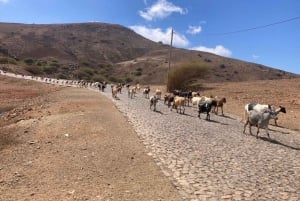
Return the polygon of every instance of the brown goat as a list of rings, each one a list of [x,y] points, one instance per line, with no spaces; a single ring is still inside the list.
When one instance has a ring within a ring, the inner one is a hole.
[[[226,98],[225,97],[221,98],[216,97],[215,100],[217,101],[217,105],[214,109],[215,114],[218,114],[218,108],[221,107],[222,115],[224,115],[223,110],[223,106],[226,102]]]

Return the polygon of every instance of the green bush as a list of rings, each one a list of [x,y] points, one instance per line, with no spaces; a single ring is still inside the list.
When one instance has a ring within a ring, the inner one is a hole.
[[[133,81],[130,77],[126,77],[128,78],[125,78],[125,82],[128,83],[132,82]]]
[[[43,72],[45,72],[47,74],[52,74],[57,72],[58,68],[57,66],[52,66],[48,65],[50,66],[44,66],[43,68]]]
[[[104,81],[105,79],[103,76],[99,75],[94,75],[92,78],[93,81],[96,82]]]
[[[28,65],[30,65],[34,64],[34,60],[31,58],[27,58],[23,61]]]
[[[134,74],[136,76],[141,76],[142,74],[142,72],[140,71],[135,71]]]
[[[81,71],[85,73],[90,75],[91,77],[94,73],[94,70],[90,68],[86,67],[82,68],[80,68],[80,72]]]
[[[91,80],[91,75],[85,72],[85,71],[80,70],[75,72],[75,77],[80,80]]]
[[[55,62],[53,63],[48,64],[52,67],[56,67],[56,68],[60,67],[60,64]]]
[[[208,66],[202,63],[196,62],[192,62],[188,63],[182,64],[181,65],[175,68],[169,74],[167,82],[167,90],[170,91],[177,89],[180,90],[185,90],[189,89],[192,82],[193,81],[197,79],[203,78],[208,75],[209,71],[209,70]]]
[[[42,69],[38,66],[26,66],[25,69],[27,71],[34,75],[38,75],[42,73]]]
[[[7,57],[0,57],[0,64],[7,64],[8,62],[8,61]]]
[[[56,75],[56,78],[59,79],[68,79],[68,77],[62,73],[58,73],[60,74]]]

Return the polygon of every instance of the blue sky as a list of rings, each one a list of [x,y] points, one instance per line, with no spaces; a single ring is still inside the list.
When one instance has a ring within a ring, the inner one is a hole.
[[[119,24],[132,29],[147,38],[156,42],[160,41],[166,44],[170,44],[171,30],[174,29],[174,36],[173,45],[177,47],[211,52],[223,56],[261,64],[295,73],[300,74],[300,0],[295,0],[0,0],[0,22],[9,22],[33,24],[100,22]]]

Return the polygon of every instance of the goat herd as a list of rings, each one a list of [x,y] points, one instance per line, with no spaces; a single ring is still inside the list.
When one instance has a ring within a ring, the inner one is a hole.
[[[177,113],[184,114],[186,104],[188,107],[190,103],[194,106],[196,105],[198,108],[198,117],[200,118],[200,113],[206,113],[206,120],[210,121],[210,112],[212,111],[216,114],[218,114],[218,108],[221,108],[222,115],[224,115],[223,110],[223,106],[226,102],[226,97],[210,97],[200,96],[200,92],[185,91],[176,90],[164,94],[164,104],[167,105],[170,110],[175,109]],[[260,127],[261,128],[265,128],[266,132],[269,138],[268,126],[270,119],[275,119],[275,124],[276,126],[279,112],[286,113],[286,109],[280,105],[278,109],[271,105],[264,105],[256,103],[250,103],[245,105],[244,116],[245,123],[243,133],[245,133],[246,126],[249,125],[249,131],[252,136],[251,126],[257,126],[257,132],[256,137],[258,137]],[[66,81],[60,80],[40,77],[36,77],[30,76],[30,79],[35,80],[39,80],[48,83],[89,88],[97,88],[102,92],[106,88],[107,82],[97,82],[93,83],[82,81],[64,80]],[[118,100],[117,94],[122,92],[122,88],[126,87],[128,94],[128,98],[134,98],[141,89],[139,84],[132,86],[123,84],[119,84],[115,85],[111,84],[112,97]],[[162,90],[156,89],[151,97],[149,97],[150,93],[150,86],[145,86],[142,91],[145,98],[149,99],[150,106],[150,110],[156,111],[156,107],[158,100],[162,99]],[[11,75],[4,71],[0,70],[0,74],[13,76],[14,77],[18,77],[18,75],[11,73]],[[24,78],[24,75],[20,76]]]
[[[210,97],[200,96],[199,92],[186,91],[174,90],[174,91],[165,93],[163,97],[164,103],[170,110],[175,109],[177,113],[184,114],[185,110],[185,106],[189,106],[191,104],[198,107],[198,117],[200,118],[200,113],[206,113],[206,120],[210,122],[210,112],[217,114],[220,107],[222,115],[224,115],[223,110],[223,106],[226,102],[226,97]],[[243,133],[245,133],[245,130],[248,124],[249,126],[249,131],[252,136],[251,126],[256,126],[257,128],[256,138],[258,138],[259,130],[261,128],[265,128],[267,136],[270,137],[269,134],[268,127],[270,119],[275,119],[275,124],[276,126],[279,112],[286,113],[286,109],[280,105],[278,109],[271,105],[266,105],[255,103],[250,103],[245,105],[244,116],[245,123]],[[150,96],[150,88],[151,87],[147,86],[142,89],[142,92],[145,98],[149,99],[150,110],[156,111],[156,106],[159,100],[162,99],[162,92],[159,88],[155,90],[152,96]],[[111,85],[112,94],[113,98],[118,99],[117,94],[121,92],[123,87],[127,87],[128,97],[131,99],[135,97],[137,93],[141,91],[140,85],[138,84],[134,86],[126,85],[120,85]]]

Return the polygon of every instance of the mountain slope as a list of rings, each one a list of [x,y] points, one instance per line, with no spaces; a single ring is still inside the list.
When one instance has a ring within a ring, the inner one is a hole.
[[[116,82],[127,81],[161,84],[165,82],[167,76],[169,65],[169,46],[151,41],[139,35],[127,28],[119,25],[103,23],[54,24],[48,25],[22,24],[0,23],[0,57],[2,57],[2,68],[9,70],[23,69],[22,72],[26,72],[53,77],[93,80],[100,80],[105,79]],[[211,68],[210,75],[206,80],[211,82],[271,79],[291,78],[299,76],[294,74],[256,64],[223,57],[204,52],[173,48],[172,50],[171,65],[172,69],[182,63],[193,61],[198,61],[203,62]],[[3,65],[9,63],[9,67]],[[8,56],[10,61],[5,60]]]

